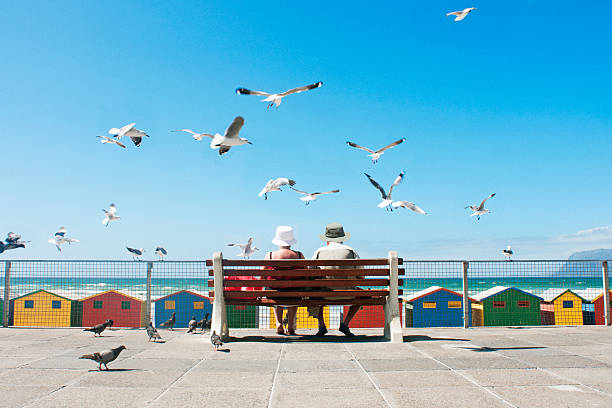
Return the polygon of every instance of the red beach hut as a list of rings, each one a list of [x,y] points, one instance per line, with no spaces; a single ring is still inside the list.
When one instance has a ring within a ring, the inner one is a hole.
[[[594,304],[595,324],[598,325],[605,325],[604,306],[604,297],[602,292],[600,295],[593,299],[592,303]],[[608,291],[610,292],[610,298],[612,299],[612,291]]]
[[[143,301],[132,296],[113,290],[109,290],[104,292],[84,298],[80,300],[83,306],[83,326],[92,326],[103,322],[107,319],[112,319],[114,322],[113,327],[123,327],[136,328],[145,326],[144,318],[145,310],[145,305]]]

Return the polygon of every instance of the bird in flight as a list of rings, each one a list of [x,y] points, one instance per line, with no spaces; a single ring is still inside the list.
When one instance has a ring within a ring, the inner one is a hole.
[[[405,173],[403,170],[396,178],[390,187],[388,193],[381,187],[379,183],[374,180],[371,176],[366,173],[364,173],[372,185],[377,188],[380,192],[382,197],[382,201],[377,205],[380,208],[385,208],[392,211],[394,209],[390,206],[393,202],[392,197],[392,192],[394,187],[400,184],[403,180]]]
[[[66,237],[65,235],[66,233],[66,229],[65,227],[61,227],[58,232],[56,232],[53,238],[48,240],[49,243],[56,245],[57,250],[61,252],[61,245],[65,243],[71,244],[72,243],[79,242],[79,240]]]
[[[478,206],[474,205],[470,205],[465,207],[464,209],[468,209],[468,208],[472,210],[472,214],[469,215],[471,216],[476,216],[478,221],[479,219],[480,221],[480,216],[487,213],[488,213],[492,212],[484,207],[485,202],[490,198],[494,197],[496,193],[493,193],[490,195],[481,202]]]
[[[115,221],[120,219],[120,216],[116,215],[116,210],[117,212],[115,205],[111,203],[108,210],[102,210],[105,214],[105,218],[103,219],[102,224],[107,226],[111,223],[109,222]]]
[[[291,89],[287,91],[280,93],[270,93],[259,91],[255,91],[244,88],[237,88],[235,93],[242,95],[256,95],[265,96],[267,97],[261,101],[268,102],[267,108],[271,108],[274,104],[278,108],[282,102],[282,98],[289,95],[299,93],[310,90],[315,89],[323,85],[320,80],[319,82],[309,85],[299,87]]]
[[[146,251],[142,248],[136,248],[126,247],[127,251],[132,255],[135,260],[140,260],[140,258],[143,254]]]
[[[300,200],[304,201],[306,205],[309,205],[311,201],[317,200],[316,199],[318,195],[337,193],[341,191],[338,189],[333,190],[325,192],[321,192],[309,193],[291,187],[293,190],[305,196],[301,197],[300,196]]]
[[[429,214],[415,204],[411,202],[407,201],[396,201],[391,204],[392,208],[406,208],[411,210],[416,213],[425,215],[429,215]]]
[[[247,258],[248,258],[255,253],[255,251],[259,250],[257,247],[253,246],[253,239],[251,236],[246,244],[239,244],[231,243],[227,245],[230,246],[238,246],[243,251],[237,255],[238,257]]]
[[[150,137],[145,131],[139,130],[134,127],[136,123],[131,123],[127,125],[120,128],[112,128],[107,132],[114,136],[118,140],[125,136],[129,137],[137,148],[141,145],[142,139],[144,137]]]
[[[171,132],[184,132],[192,134],[193,139],[197,141],[201,141],[203,138],[204,137],[209,137],[213,138],[214,136],[209,134],[203,133],[197,133],[190,129],[177,129],[179,130],[174,130]]]
[[[159,247],[156,247],[155,254],[159,256],[161,261],[163,261],[163,257],[167,255],[167,251],[165,248],[161,247],[157,246]]]
[[[7,250],[15,249],[20,248],[25,248],[25,243],[28,243],[21,240],[21,235],[13,232],[9,232],[4,242],[0,241],[0,254]]]
[[[473,7],[469,7],[471,8],[466,8],[460,11],[456,11],[447,13],[446,16],[450,16],[453,15],[457,17],[453,20],[456,21],[461,21],[472,11],[477,9]]]
[[[226,130],[223,136],[218,133],[214,135],[206,133],[197,134],[200,136],[205,136],[211,138],[210,149],[219,149],[219,155],[222,155],[230,150],[231,146],[237,146],[247,144],[252,144],[249,140],[239,137],[239,133],[245,121],[241,116],[237,116]]]
[[[349,146],[366,151],[371,154],[367,155],[372,158],[372,163],[376,163],[382,154],[387,150],[404,142],[407,139],[403,138],[396,141],[378,150],[374,151],[366,147],[361,146],[355,143],[348,141],[346,142]]]
[[[508,248],[501,251],[506,259],[506,260],[511,261],[511,258],[514,253],[509,244],[507,247]]]
[[[279,187],[286,185],[293,186],[297,183],[295,181],[287,178],[279,178],[275,179],[270,179],[266,184],[264,188],[259,192],[259,197],[264,196],[267,201],[267,193],[274,191],[282,191]]]
[[[106,136],[97,136],[97,137],[102,139],[101,142],[101,143],[106,144],[115,144],[123,148],[126,148],[126,146],[117,140],[110,138]]]

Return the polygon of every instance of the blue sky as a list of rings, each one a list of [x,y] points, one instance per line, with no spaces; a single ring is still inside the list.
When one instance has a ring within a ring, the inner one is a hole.
[[[327,222],[340,221],[352,235],[351,242],[362,256],[384,256],[390,248],[411,259],[500,259],[502,248],[511,243],[519,258],[565,258],[573,251],[612,246],[612,192],[610,188],[612,133],[611,27],[601,1],[578,7],[575,2],[519,1],[489,2],[345,2],[180,2],[144,1],[89,3],[14,2],[5,4],[0,15],[0,35],[3,53],[0,110],[3,172],[0,232],[16,231],[31,242],[27,249],[3,253],[1,259],[128,259],[124,246],[145,247],[150,258],[156,244],[167,247],[170,259],[204,259],[217,249],[232,257],[236,251],[224,245],[253,236],[258,247],[269,250],[276,225],[294,225],[300,249],[309,255],[320,243],[318,237]],[[204,132],[222,132],[237,114],[247,120],[240,134],[253,142],[219,157],[207,144],[168,130],[185,127]],[[375,207],[380,197],[362,173],[366,172],[387,186],[401,170],[406,170],[405,182],[394,191],[394,198],[413,201],[432,214],[428,218],[407,211],[388,213]],[[316,191],[340,188],[341,194],[322,197],[306,208],[293,191],[272,194],[267,202],[256,195],[269,178],[293,177],[300,189]],[[321,89],[288,97],[278,109],[267,110],[258,97],[235,95],[235,87],[278,91],[323,80]],[[95,136],[132,122],[152,136],[139,148],[101,145]],[[345,140],[376,148],[403,137],[408,139],[373,165],[364,153],[347,147]],[[82,242],[59,252],[47,241],[61,225]],[[493,191],[498,194],[486,204],[494,212],[477,223],[463,207],[479,202]],[[104,229],[102,210],[114,201],[122,219]],[[461,22],[455,23],[444,13],[472,6],[479,8]]]

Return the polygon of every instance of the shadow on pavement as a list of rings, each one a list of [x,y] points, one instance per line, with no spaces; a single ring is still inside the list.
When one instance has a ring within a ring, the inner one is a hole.
[[[469,339],[447,338],[448,337],[434,338],[424,335],[407,335],[402,337],[404,342],[426,341],[470,341]]]

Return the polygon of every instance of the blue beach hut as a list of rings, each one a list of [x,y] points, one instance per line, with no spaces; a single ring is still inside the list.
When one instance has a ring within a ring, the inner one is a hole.
[[[175,313],[176,322],[174,327],[179,328],[186,328],[192,316],[195,316],[197,320],[201,320],[208,312],[212,317],[212,303],[211,299],[203,295],[187,290],[182,290],[154,300],[155,306],[155,327],[159,325],[170,318],[173,312]]]
[[[411,327],[463,327],[463,298],[462,294],[437,286],[432,286],[424,290],[415,293],[406,299],[406,326]],[[470,327],[472,325],[471,306],[472,299],[468,298],[468,314]]]

